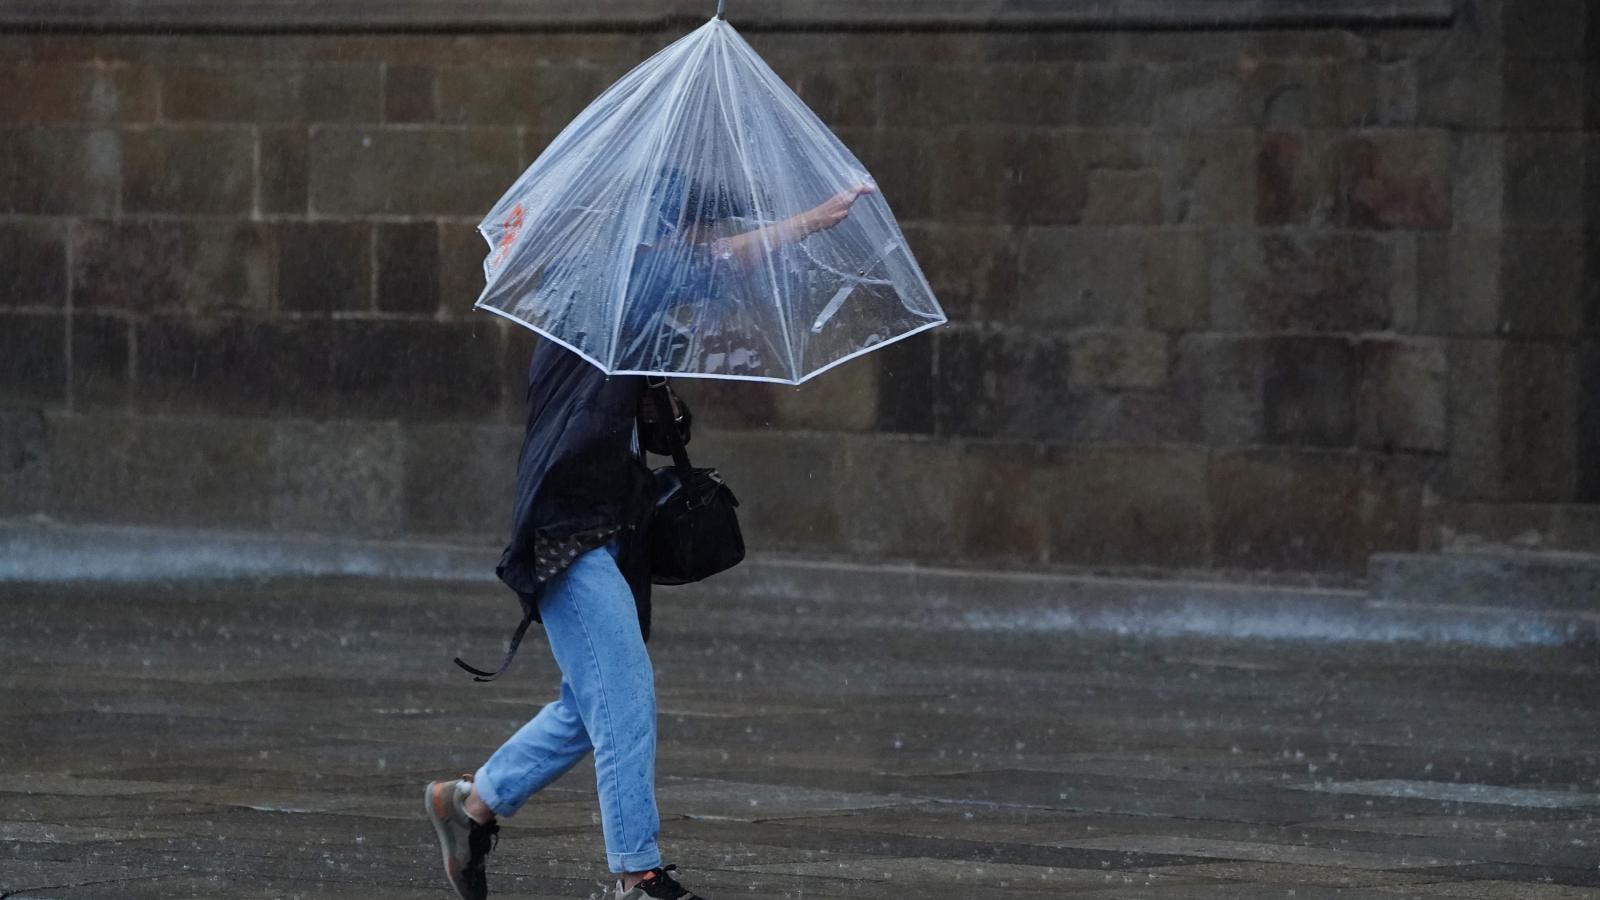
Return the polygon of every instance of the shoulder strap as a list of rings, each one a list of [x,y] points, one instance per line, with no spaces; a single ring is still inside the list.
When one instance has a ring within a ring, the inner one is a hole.
[[[681,481],[687,486],[693,470],[678,426],[679,420],[674,416],[670,390],[665,378],[654,381],[648,381],[647,385],[666,433],[666,439]]]
[[[527,595],[519,595],[524,612],[524,616],[512,635],[507,651],[498,669],[491,672],[471,666],[458,657],[453,658],[454,664],[473,675],[476,682],[486,682],[493,681],[506,671],[516,655],[520,644],[531,625],[536,610],[535,601]]]

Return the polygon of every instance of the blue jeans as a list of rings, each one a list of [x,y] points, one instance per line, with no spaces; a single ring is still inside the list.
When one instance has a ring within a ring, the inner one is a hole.
[[[490,757],[474,776],[479,795],[497,816],[513,816],[530,796],[557,779],[593,750],[608,865],[612,872],[644,871],[662,864],[656,841],[660,819],[655,800],[656,713],[652,666],[643,640],[631,591],[615,563],[615,545],[585,553],[544,586],[538,607],[552,651],[563,676],[558,699],[548,704]]]

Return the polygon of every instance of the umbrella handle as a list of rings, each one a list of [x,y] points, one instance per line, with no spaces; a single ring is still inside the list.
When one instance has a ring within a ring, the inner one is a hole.
[[[717,11],[716,17],[725,21],[726,17],[725,12],[726,0],[718,0]]]

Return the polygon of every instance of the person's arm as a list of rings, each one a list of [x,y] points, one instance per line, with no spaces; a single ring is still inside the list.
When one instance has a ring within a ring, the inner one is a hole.
[[[802,240],[811,234],[835,227],[848,217],[851,207],[861,195],[876,192],[876,185],[865,183],[839,193],[820,205],[775,224],[736,235],[717,242],[718,254],[732,257],[746,263],[755,261],[770,247],[776,247]]]

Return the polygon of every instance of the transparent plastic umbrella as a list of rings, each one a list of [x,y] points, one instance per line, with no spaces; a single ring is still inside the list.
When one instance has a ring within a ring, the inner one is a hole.
[[[798,384],[832,366],[947,321],[881,193],[861,164],[720,15],[644,62],[603,93],[564,130],[495,206],[479,228],[491,247],[485,262],[486,286],[476,305],[511,319],[577,352],[608,373],[743,379]]]

